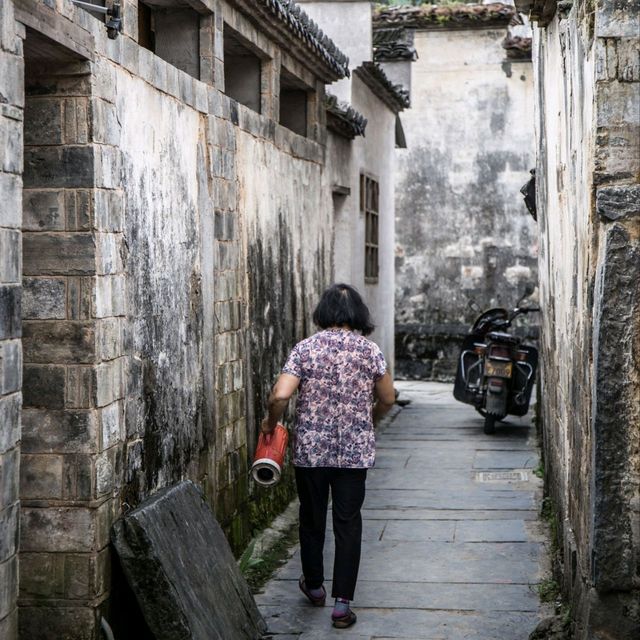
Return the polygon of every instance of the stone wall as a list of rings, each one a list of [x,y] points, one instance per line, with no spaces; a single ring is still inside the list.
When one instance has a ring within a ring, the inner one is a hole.
[[[11,1],[0,4],[0,128],[0,252],[0,637],[11,639],[16,637],[17,629],[18,564],[17,560],[20,504],[18,487],[19,483],[22,357],[21,334],[21,196],[22,150],[22,125],[24,98],[24,88],[22,54],[22,40],[17,36]]]
[[[507,32],[505,28],[460,28],[454,30],[438,27],[416,30],[414,42],[419,58],[411,64],[412,107],[401,115],[408,147],[397,151],[398,171],[396,182],[396,364],[398,376],[427,379],[448,379],[454,374],[460,341],[479,312],[495,306],[513,307],[527,284],[535,284],[537,247],[535,224],[525,209],[519,189],[529,178],[529,170],[534,166],[532,69],[529,60],[509,61],[501,44]]]
[[[255,530],[289,501],[294,486],[284,481],[275,492],[258,491],[248,483],[248,469],[267,393],[292,345],[313,331],[310,317],[314,304],[333,274],[331,182],[325,164],[324,87],[313,71],[270,39],[230,3],[200,2],[200,79],[195,78],[138,44],[137,3],[125,2],[125,31],[115,40],[108,39],[103,22],[65,0],[23,3],[15,20],[12,2],[3,2],[0,15],[1,170],[0,267],[0,472],[0,636],[17,637],[17,542],[20,529],[20,635],[26,638],[97,638],[101,615],[117,623],[120,612],[111,597],[113,561],[108,534],[113,520],[159,489],[188,477],[202,487],[236,553],[241,550]],[[224,95],[222,36],[225,22],[263,53],[260,115]],[[280,64],[310,87],[306,137],[277,124]],[[24,353],[24,410],[21,418],[22,349]]]
[[[538,160],[537,164],[540,247],[540,289],[543,312],[542,343],[542,411],[547,487],[557,509],[563,590],[571,605],[575,638],[636,638],[640,632],[640,443],[640,388],[638,358],[640,339],[640,244],[638,232],[640,159],[640,69],[638,65],[638,2],[602,0],[595,3],[579,2],[560,8],[547,26],[535,30],[534,52],[536,81]]]

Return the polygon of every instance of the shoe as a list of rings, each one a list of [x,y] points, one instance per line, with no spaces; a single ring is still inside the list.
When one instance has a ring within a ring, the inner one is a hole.
[[[345,615],[338,617],[331,616],[332,622],[335,628],[343,629],[351,626],[356,623],[357,617],[355,613],[350,609]]]
[[[299,587],[302,592],[307,598],[313,606],[321,607],[325,607],[326,595],[327,595],[324,586],[322,586],[323,595],[319,597],[314,597],[307,588],[305,582],[303,574],[299,579]]]

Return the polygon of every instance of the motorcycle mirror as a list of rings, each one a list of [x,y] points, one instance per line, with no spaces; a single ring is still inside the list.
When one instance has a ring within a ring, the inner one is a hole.
[[[520,308],[521,302],[535,292],[535,288],[531,283],[527,283],[524,292],[518,300],[516,306]]]
[[[479,313],[481,310],[480,306],[477,304],[475,300],[471,299],[469,299],[467,304],[469,308],[473,310],[474,312]]]

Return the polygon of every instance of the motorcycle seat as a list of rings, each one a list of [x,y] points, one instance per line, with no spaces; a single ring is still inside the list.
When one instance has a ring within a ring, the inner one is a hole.
[[[487,337],[490,341],[494,341],[504,343],[515,345],[519,343],[520,339],[510,334],[505,333],[501,332],[488,332]]]

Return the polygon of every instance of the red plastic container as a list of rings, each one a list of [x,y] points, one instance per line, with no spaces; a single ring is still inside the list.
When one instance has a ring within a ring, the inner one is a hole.
[[[274,485],[279,481],[283,469],[285,456],[288,443],[288,433],[286,429],[282,424],[278,424],[273,432],[267,435],[261,433],[259,437],[254,457],[254,461],[251,468],[251,474],[256,483],[266,487]]]

